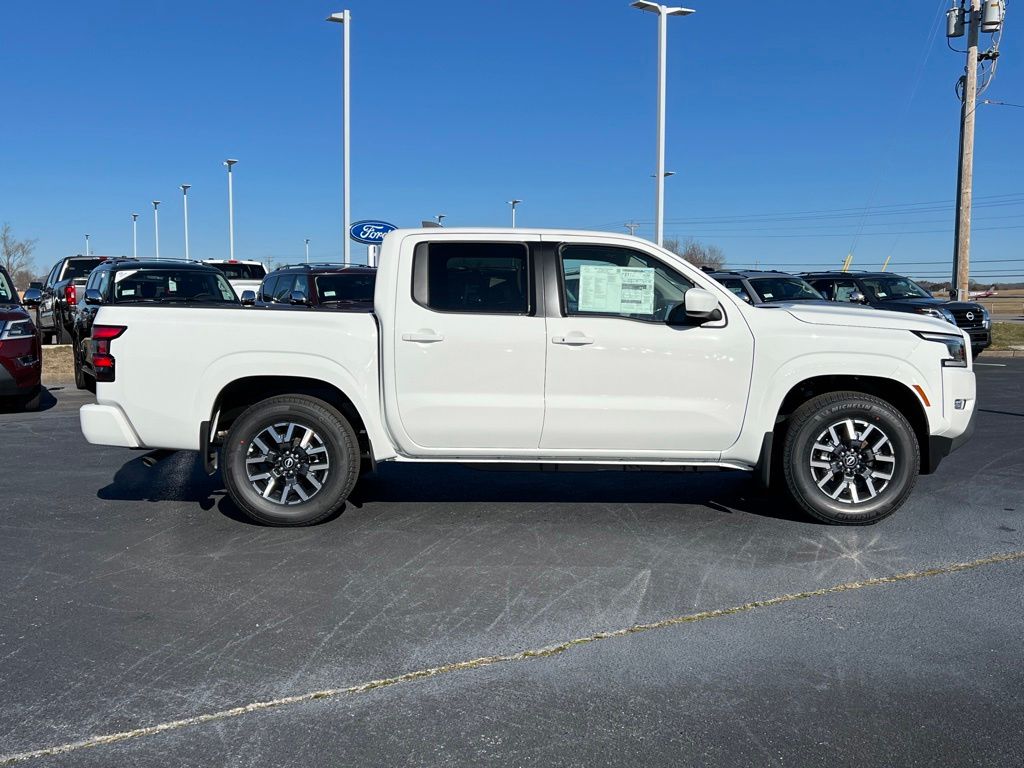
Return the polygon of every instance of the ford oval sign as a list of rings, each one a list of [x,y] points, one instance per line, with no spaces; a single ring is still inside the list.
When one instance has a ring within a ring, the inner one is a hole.
[[[383,221],[375,220],[364,220],[353,223],[350,227],[349,233],[351,239],[357,242],[369,245],[379,245],[386,234],[398,228],[394,225]]]

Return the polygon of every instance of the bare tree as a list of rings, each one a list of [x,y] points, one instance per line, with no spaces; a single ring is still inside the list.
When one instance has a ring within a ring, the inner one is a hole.
[[[717,270],[722,268],[725,263],[725,255],[723,250],[715,245],[705,246],[693,238],[688,238],[681,243],[677,238],[664,240],[664,247],[698,267],[705,266]]]
[[[26,288],[31,277],[32,271],[32,256],[37,240],[19,240],[14,237],[12,229],[8,223],[4,223],[0,229],[0,263],[16,282],[16,288],[21,289]]]

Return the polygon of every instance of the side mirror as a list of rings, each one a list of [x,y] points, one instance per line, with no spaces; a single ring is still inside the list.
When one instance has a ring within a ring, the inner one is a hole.
[[[670,312],[667,322],[671,325],[688,325],[699,324],[704,322],[721,320],[722,316],[717,296],[713,293],[704,289],[692,288],[685,293],[683,302],[679,304]]]
[[[299,291],[292,291],[290,295],[290,303],[293,305],[307,305],[309,302],[306,296],[303,292]]]
[[[23,301],[26,306],[35,307],[40,304],[42,293],[40,289],[32,287],[26,290],[23,297]]]
[[[862,292],[858,291],[853,291],[850,295],[850,301],[853,303],[866,303],[866,298]]]
[[[254,291],[250,290],[244,290],[241,295],[240,300],[242,305],[247,306],[253,306],[256,301],[256,295]]]
[[[102,297],[100,293],[97,289],[87,289],[85,295],[85,305],[98,305],[102,304]]]

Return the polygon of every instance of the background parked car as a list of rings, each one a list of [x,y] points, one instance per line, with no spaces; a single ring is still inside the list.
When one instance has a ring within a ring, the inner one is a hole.
[[[35,323],[42,343],[48,343],[52,340],[59,344],[71,343],[71,330],[73,309],[91,271],[108,258],[101,256],[74,256],[62,259],[53,266],[44,281],[41,289],[30,288],[25,294],[26,301],[30,301],[36,306]]]
[[[907,277],[887,272],[835,272],[803,273],[803,277],[829,300],[862,304],[881,309],[916,313],[941,318],[967,332],[970,338],[973,354],[977,355],[991,344],[991,323],[988,311],[979,303],[948,301],[937,298]]]
[[[263,264],[257,261],[223,260],[208,259],[202,261],[202,263],[216,268],[221,271],[230,283],[236,294],[240,297],[245,290],[258,291],[262,280],[267,273]]]
[[[710,276],[719,282],[747,303],[756,305],[760,304],[799,301],[827,301],[823,296],[801,277],[778,271],[744,270],[746,271],[725,271],[709,272]]]
[[[27,410],[33,410],[38,407],[40,397],[41,351],[38,335],[29,312],[20,300],[9,273],[0,265],[0,396],[6,403],[12,403]]]
[[[294,306],[325,307],[372,311],[376,274],[376,269],[372,267],[332,264],[301,264],[279,268],[265,278],[255,299],[260,306]]]
[[[102,380],[105,373],[105,351],[102,346],[110,341],[93,333],[95,314],[103,305],[150,304],[178,304],[220,306],[239,303],[228,281],[218,269],[196,262],[184,262],[163,260],[109,259],[92,271],[76,306],[72,328],[75,378],[77,388],[95,391],[96,380]]]

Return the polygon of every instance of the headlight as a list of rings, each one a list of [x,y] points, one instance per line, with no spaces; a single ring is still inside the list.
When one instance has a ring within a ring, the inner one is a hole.
[[[962,336],[955,336],[943,334],[926,332],[914,332],[921,338],[928,341],[944,344],[950,357],[943,360],[942,365],[946,367],[967,367],[966,347]]]
[[[0,340],[7,340],[32,337],[35,333],[35,329],[30,319],[8,322],[0,334]]]
[[[917,313],[944,320],[956,326],[956,319],[950,311],[943,308],[921,307],[915,310]]]
[[[989,328],[991,323],[989,311],[983,306],[981,307],[982,319],[982,323],[984,328]]]

